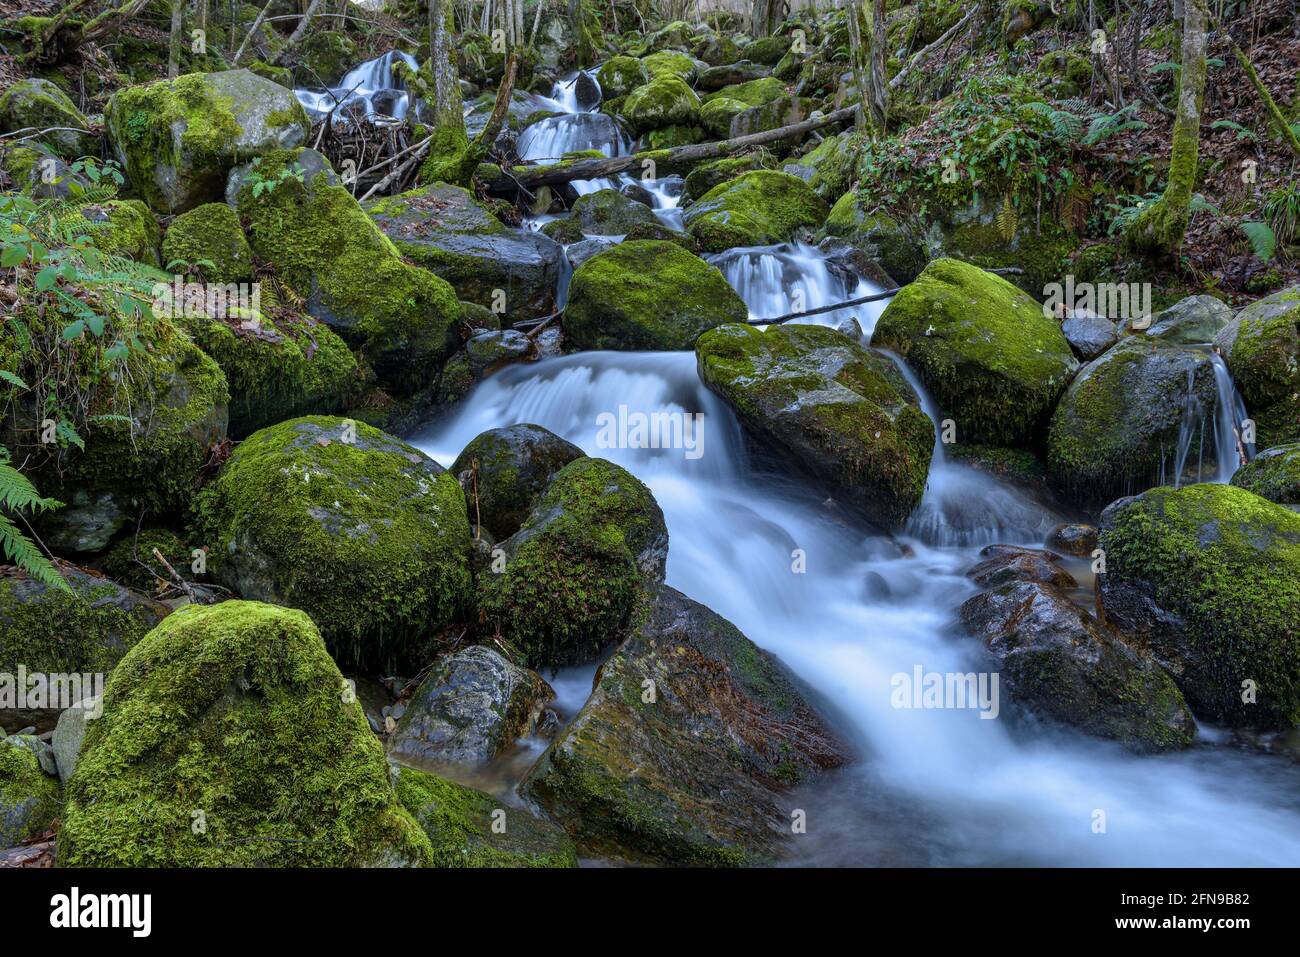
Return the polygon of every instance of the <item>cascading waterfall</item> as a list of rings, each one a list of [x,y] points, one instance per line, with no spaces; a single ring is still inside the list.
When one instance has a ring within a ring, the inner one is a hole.
[[[1215,378],[1216,398],[1213,414],[1208,416],[1195,390],[1195,366],[1188,369],[1187,391],[1177,447],[1175,451],[1172,476],[1162,474],[1161,481],[1178,487],[1184,484],[1204,482],[1227,483],[1238,469],[1255,454],[1254,442],[1246,443],[1239,430],[1247,415],[1244,403],[1221,356],[1211,349],[1209,356]],[[1213,469],[1206,468],[1205,457],[1207,452],[1212,454]],[[1190,464],[1195,451],[1195,465]],[[1207,440],[1213,447],[1207,449]]]
[[[394,50],[372,60],[364,62],[347,73],[337,84],[325,90],[313,89],[296,89],[294,93],[313,119],[319,119],[334,111],[333,122],[342,124],[348,122],[346,114],[359,104],[365,117],[386,116],[399,120],[406,117],[411,105],[405,85],[395,74],[394,63],[401,62],[413,70],[418,70],[418,61],[409,54]]]

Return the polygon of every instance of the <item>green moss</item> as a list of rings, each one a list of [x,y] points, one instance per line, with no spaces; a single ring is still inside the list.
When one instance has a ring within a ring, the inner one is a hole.
[[[697,199],[716,186],[747,172],[757,169],[772,169],[776,164],[776,159],[767,150],[760,150],[755,152],[700,164],[684,177],[686,194],[692,200]]]
[[[660,538],[667,549],[662,513],[647,487],[623,469],[603,459],[581,458],[563,467],[555,476],[520,532],[508,542],[505,571],[480,576],[480,610],[489,627],[499,627],[506,639],[521,650],[529,667],[592,660],[632,624],[636,607],[643,596],[647,577],[662,579],[662,556],[657,557],[657,568],[643,569],[648,553],[659,552]]]
[[[664,74],[637,88],[628,94],[622,106],[622,111],[634,133],[639,134],[658,128],[695,124],[699,119],[700,100],[693,90],[677,75]]]
[[[720,99],[729,99],[739,101],[749,107],[759,106],[780,99],[786,95],[785,86],[776,77],[764,77],[738,84],[730,85],[703,97],[703,102],[707,103]]]
[[[1234,473],[1231,480],[1232,485],[1245,489],[1279,504],[1300,505],[1300,442],[1268,449]]]
[[[161,265],[159,257],[160,230],[154,215],[144,203],[138,200],[110,200],[97,206],[94,210],[83,210],[82,215],[88,218],[94,217],[107,222],[107,227],[93,231],[88,235],[92,245],[103,253],[131,259],[155,266]]]
[[[432,850],[423,832],[396,802],[383,750],[306,614],[252,602],[233,601],[211,606],[189,606],[171,616],[133,648],[112,674],[104,694],[102,717],[88,724],[77,770],[69,785],[67,810],[57,846],[60,866],[353,866],[432,863]]]
[[[572,844],[560,829],[541,820],[523,808],[507,807],[485,794],[414,769],[402,768],[397,771],[396,791],[398,798],[425,831],[433,848],[433,867],[499,868],[577,868],[577,856]],[[494,816],[505,825],[501,833],[493,832]]]
[[[700,142],[706,138],[704,130],[697,126],[670,126],[650,131],[646,136],[646,146],[655,149],[668,149]]]
[[[222,202],[199,206],[175,218],[167,230],[162,247],[164,265],[169,267],[174,263],[184,264],[180,268],[197,267],[199,274],[208,281],[218,283],[232,283],[251,282],[253,278],[253,259],[252,252],[235,211]],[[199,265],[205,261],[212,265]]]
[[[926,265],[925,256],[912,234],[893,217],[881,210],[870,208],[857,191],[849,191],[839,197],[827,216],[825,230],[828,235],[843,237],[873,256],[890,277],[900,284],[908,283],[916,277]]]
[[[685,222],[687,229],[708,252],[721,252],[737,246],[762,245],[784,242],[791,239],[798,228],[818,228],[825,222],[830,209],[803,180],[788,174],[765,170],[756,170],[714,187],[686,211]]]
[[[932,394],[944,413],[956,420],[958,441],[1010,446],[1033,440],[1079,366],[1058,326],[1033,299],[996,275],[951,259],[932,261],[915,281],[902,289],[891,301],[874,330],[873,344],[892,349],[904,357]]]
[[[55,821],[62,809],[62,794],[57,780],[45,774],[34,751],[10,739],[5,739],[0,731],[0,847],[12,847],[47,830]]]
[[[256,432],[239,445],[216,480],[204,488],[196,505],[200,517],[195,538],[209,546],[211,572],[247,597],[262,597],[309,611],[337,659],[350,665],[419,667],[441,629],[462,618],[470,591],[469,564],[470,535],[464,495],[455,478],[411,447],[369,425],[354,422],[355,439],[344,442],[346,421],[309,415]]]
[[[649,75],[640,60],[625,56],[615,56],[604,62],[596,74],[605,100],[622,97],[648,82]]]
[[[750,108],[744,101],[723,97],[708,100],[699,111],[699,118],[701,125],[717,139],[729,138],[733,118]]]
[[[691,348],[698,334],[726,322],[743,322],[748,314],[745,304],[716,268],[672,242],[648,240],[623,242],[585,261],[573,275],[562,325],[572,345],[589,349],[678,350]]]
[[[52,81],[40,78],[26,78],[13,83],[0,97],[0,131],[11,132],[22,130],[58,130],[41,134],[39,140],[65,159],[71,160],[87,155],[98,155],[98,139],[90,130],[90,121]]]
[[[1103,597],[1109,602],[1117,587],[1135,588],[1174,618],[1182,636],[1175,649],[1158,647],[1157,657],[1173,654],[1185,665],[1178,680],[1191,705],[1207,718],[1258,727],[1291,728],[1300,722],[1300,515],[1238,487],[1206,484],[1174,489],[1163,486],[1117,504],[1105,514],[1099,541],[1107,560]],[[1258,703],[1243,702],[1243,681],[1253,681],[1258,692]]]
[[[693,59],[686,54],[669,50],[663,50],[642,58],[640,62],[646,72],[652,80],[662,77],[672,77],[684,80],[689,79],[695,71],[695,65]]]

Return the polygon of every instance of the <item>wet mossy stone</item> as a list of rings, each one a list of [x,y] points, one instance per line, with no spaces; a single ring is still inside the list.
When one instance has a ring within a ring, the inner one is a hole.
[[[696,62],[692,57],[684,53],[670,50],[662,50],[641,59],[641,64],[652,81],[667,77],[689,82],[696,72]]]
[[[699,122],[716,140],[729,138],[733,119],[750,108],[744,101],[723,97],[711,99],[703,104],[699,112]]]
[[[1271,445],[1300,440],[1300,286],[1293,286],[1258,301],[1240,311],[1217,336],[1215,341],[1252,416],[1256,421],[1260,445]]]
[[[1211,343],[1232,318],[1232,310],[1221,301],[1206,294],[1188,297],[1154,315],[1145,333],[1148,338],[1158,339],[1170,344],[1188,344]]]
[[[183,607],[141,640],[116,667],[103,694],[103,716],[88,724],[76,769],[67,789],[68,798],[58,844],[59,866],[238,867],[422,866],[432,863],[432,850],[422,830],[397,802],[383,750],[312,622],[304,612],[254,602],[230,601],[215,605]],[[204,828],[194,828],[194,811],[202,811]]]
[[[57,778],[46,774],[35,751],[14,738],[6,738],[0,731],[0,849],[8,848],[41,834],[49,828],[60,814],[63,802],[62,792]]]
[[[785,85],[774,77],[768,76],[726,86],[703,97],[703,102],[707,103],[719,99],[730,99],[744,103],[748,107],[759,106],[780,99],[786,95]]]
[[[100,204],[81,207],[81,216],[89,221],[106,225],[88,233],[87,237],[91,245],[104,254],[133,260],[157,267],[163,265],[159,257],[160,230],[154,215],[144,203],[138,200],[111,200]]]
[[[396,795],[400,801],[422,828],[433,849],[432,866],[442,868],[573,868],[579,865],[574,845],[561,828],[523,808],[512,805],[483,793],[419,770],[402,767],[394,770]],[[504,830],[494,826],[499,820],[504,822]]]
[[[1232,475],[1231,484],[1245,489],[1279,504],[1290,505],[1300,505],[1300,442],[1271,448],[1259,453],[1253,460],[1240,468]]]
[[[873,344],[894,350],[905,359],[937,401],[943,413],[955,419],[958,441],[1012,446],[1037,440],[1056,402],[1073,377],[1079,365],[1057,323],[1032,298],[998,276],[971,265],[950,259],[932,261],[915,281],[899,290],[882,315],[873,333]]]
[[[1203,427],[1212,430],[1217,395],[1213,365],[1207,351],[1185,346],[1167,345],[1138,336],[1129,337],[1083,367],[1063,395],[1052,417],[1048,438],[1048,465],[1053,481],[1074,496],[1090,503],[1105,503],[1119,495],[1135,493],[1160,482],[1163,469],[1172,469],[1190,391],[1205,414]],[[1213,439],[1207,435],[1206,459],[1213,459]]]
[[[1196,713],[1208,720],[1258,729],[1282,729],[1300,726],[1300,514],[1232,485],[1200,484],[1177,489],[1164,486],[1113,503],[1102,513],[1099,542],[1106,559],[1106,572],[1099,576],[1101,600],[1107,620],[1131,642],[1147,647],[1172,675]]]
[[[240,283],[253,281],[253,254],[235,211],[223,203],[210,203],[199,206],[176,217],[169,226],[162,242],[163,265],[169,267],[175,263],[194,268],[208,281],[219,283]]]
[[[802,180],[789,174],[767,170],[754,170],[716,186],[687,209],[683,220],[687,231],[698,240],[706,251],[717,253],[735,247],[773,244],[789,241],[800,228],[817,229],[823,225],[829,211],[827,204]]]
[[[791,48],[793,42],[789,37],[781,36],[770,36],[757,39],[743,48],[744,55],[753,62],[766,65],[773,65],[779,62]]]
[[[90,122],[61,89],[48,79],[33,77],[20,80],[9,87],[0,97],[0,132],[15,132],[21,130],[51,130],[40,134],[39,141],[63,158],[71,160],[86,156],[99,156],[99,140],[90,130]]]
[[[871,209],[867,201],[856,191],[849,191],[840,196],[828,214],[825,225],[827,235],[845,238],[864,250],[899,284],[906,284],[914,280],[926,266],[926,258],[921,246],[911,231],[885,212]]]
[[[606,100],[625,96],[649,81],[649,75],[640,60],[626,56],[615,56],[605,61],[597,72],[597,78],[604,96]]]
[[[1023,580],[1002,582],[962,604],[961,619],[968,631],[980,638],[986,651],[995,659],[1010,700],[1091,735],[1116,740],[1137,752],[1154,752],[1189,747],[1197,733],[1194,719],[1175,683],[1150,654],[1137,651],[1116,638],[1054,584]]]
[[[399,251],[340,183],[324,158],[310,149],[267,154],[256,167],[244,167],[232,171],[226,199],[239,213],[255,253],[275,268],[278,277],[304,298],[308,313],[330,327],[367,358],[382,386],[400,396],[410,395],[432,384],[443,362],[459,347],[458,325],[460,312],[457,295],[451,285],[428,270],[404,262]],[[253,196],[257,180],[279,183],[269,192]],[[289,177],[280,182],[281,171],[287,171]]]
[[[477,436],[463,449],[451,467],[451,471],[466,489],[467,503],[471,517],[497,540],[508,538],[522,527],[537,499],[560,469],[584,455],[580,448],[541,426],[524,423],[489,430]]]
[[[735,178],[743,173],[758,169],[772,168],[776,162],[772,154],[761,149],[754,152],[700,164],[693,168],[685,177],[685,194],[688,199],[697,200],[717,185]]]
[[[838,201],[850,187],[855,174],[854,168],[857,146],[852,134],[846,132],[826,137],[818,145],[796,161],[787,165],[784,170],[805,179],[817,194],[828,202]],[[835,209],[833,205],[827,220],[828,232]]]
[[[311,415],[285,422],[255,433],[238,446],[216,479],[200,493],[198,538],[209,547],[209,569],[217,580],[243,597],[303,609],[311,615],[337,660],[348,667],[418,669],[427,663],[427,648],[445,627],[464,618],[471,590],[469,567],[470,535],[464,495],[453,476],[412,446],[361,422]]]
[[[726,325],[701,335],[696,347],[700,378],[734,409],[744,429],[763,447],[773,449],[798,470],[813,476],[880,525],[892,528],[904,522],[924,494],[934,443],[934,427],[893,363],[868,351],[844,334],[826,326],[787,324],[761,331],[749,325]]]
[[[583,235],[606,235],[623,236],[639,225],[656,225],[662,223],[650,207],[627,196],[615,189],[606,188],[583,195],[576,200],[572,206],[569,221],[579,229]]]
[[[573,275],[562,323],[570,344],[580,349],[651,350],[682,350],[692,348],[699,334],[724,323],[744,322],[748,314],[746,305],[717,268],[672,242],[657,240],[623,242],[588,259]]]
[[[795,785],[844,762],[847,755],[782,664],[757,647],[727,620],[669,587],[661,588],[646,621],[600,669],[592,696],[575,719],[529,771],[520,791],[563,825],[584,853],[666,865],[727,866],[771,863],[786,851]],[[646,697],[646,681],[653,682],[654,697]]]
[[[504,315],[515,321],[549,314],[563,269],[563,250],[551,238],[534,231],[509,228],[475,200],[471,192],[454,185],[440,183],[368,203],[364,209],[404,256],[450,283],[459,298],[489,308],[504,306]],[[499,290],[504,293],[504,303],[498,303]]]
[[[249,71],[242,69],[207,74],[195,73],[143,86],[126,87],[111,98],[104,112],[109,141],[135,192],[159,213],[174,214],[220,198],[230,168],[270,151],[295,147],[305,140],[310,126],[304,109],[291,91]]]
[[[634,134],[639,135],[654,129],[674,126],[693,125],[699,120],[700,98],[679,76],[667,74],[656,78],[629,93],[623,103],[621,110]]]
[[[504,571],[479,575],[479,612],[488,629],[496,629],[523,654],[522,662],[531,668],[593,661],[603,648],[625,635],[648,592],[663,580],[669,540],[663,514],[648,488],[624,469],[603,459],[582,457],[558,471],[518,532],[500,544],[505,556]]]
[[[389,755],[400,762],[424,768],[458,764],[475,765],[507,752],[519,739],[535,730],[548,702],[556,696],[554,690],[536,673],[513,664],[493,649],[479,644],[436,659],[408,702],[386,745]]]

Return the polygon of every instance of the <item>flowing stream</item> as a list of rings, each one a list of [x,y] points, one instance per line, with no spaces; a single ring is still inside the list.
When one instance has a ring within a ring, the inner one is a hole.
[[[976,589],[964,575],[983,543],[1002,541],[1038,546],[1061,515],[1017,489],[951,459],[937,441],[925,498],[900,536],[884,536],[826,508],[817,489],[750,456],[734,414],[699,381],[693,353],[587,352],[504,368],[479,385],[452,417],[428,428],[414,443],[445,466],[485,429],[534,422],[629,470],[650,487],[664,512],[671,538],[666,581],[730,619],[756,643],[776,654],[805,682],[861,758],[842,770],[819,778],[799,795],[808,813],[808,833],[793,843],[798,864],[1291,865],[1300,860],[1300,768],[1279,758],[1234,746],[1227,735],[1203,726],[1198,745],[1183,753],[1144,757],[1063,729],[1010,720],[982,720],[976,710],[898,709],[891,704],[891,677],[897,673],[981,671],[979,641],[962,634],[956,610]],[[804,244],[733,250],[712,258],[759,320],[871,293],[877,288],[829,267],[825,254]],[[619,156],[633,146],[616,125],[579,103],[577,76],[558,84],[546,106],[563,114],[532,125],[519,140],[524,155],[539,160],[582,148]],[[689,458],[683,449],[600,448],[597,418],[624,405],[632,412],[703,413],[702,454]],[[679,188],[664,180],[644,182],[625,174],[612,181],[577,185],[578,192],[637,183],[648,190],[665,222],[680,226]],[[1214,431],[1220,448],[1244,412],[1224,368]],[[809,321],[838,326],[851,316],[868,342],[884,302],[809,317]],[[564,711],[577,708],[592,671],[584,669],[557,676]],[[891,356],[912,384],[939,431],[940,416],[933,402],[905,364]],[[353,73],[367,90],[386,79],[365,63]],[[1215,479],[1225,481],[1239,462],[1217,455]],[[796,572],[795,550],[806,555],[806,572]]]

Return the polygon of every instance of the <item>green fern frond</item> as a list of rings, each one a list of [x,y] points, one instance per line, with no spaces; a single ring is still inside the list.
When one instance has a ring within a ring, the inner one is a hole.
[[[1245,222],[1240,225],[1249,241],[1255,255],[1264,262],[1272,259],[1276,251],[1276,237],[1273,230],[1267,223],[1259,222]]]
[[[0,515],[0,548],[7,560],[25,571],[33,578],[51,587],[71,593],[71,588],[55,567],[21,532],[7,517]]]

